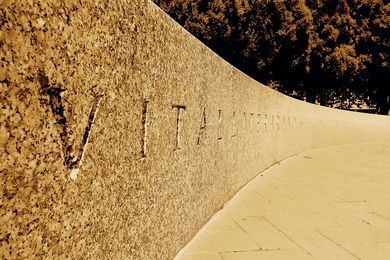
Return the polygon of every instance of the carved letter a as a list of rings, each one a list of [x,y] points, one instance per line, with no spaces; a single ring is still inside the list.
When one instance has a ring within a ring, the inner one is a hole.
[[[197,140],[197,145],[200,145],[201,143],[201,139],[204,139],[206,135],[206,112],[204,107],[203,112],[201,117],[201,121],[200,128]]]

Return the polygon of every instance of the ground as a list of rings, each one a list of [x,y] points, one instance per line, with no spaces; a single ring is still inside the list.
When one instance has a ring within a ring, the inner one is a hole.
[[[390,142],[381,144],[366,144],[335,146],[305,152],[275,165],[259,175],[247,185],[219,212],[215,215],[195,237],[177,256],[178,260],[201,259],[240,260],[251,259],[390,259]]]

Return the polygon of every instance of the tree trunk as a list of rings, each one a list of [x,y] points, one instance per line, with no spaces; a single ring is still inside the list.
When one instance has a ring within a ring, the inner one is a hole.
[[[314,80],[312,75],[309,75],[308,78],[305,83],[305,90],[306,98],[306,102],[313,103],[313,105],[316,101],[317,95],[317,91],[315,83],[315,80]]]
[[[383,115],[389,115],[390,105],[390,96],[385,96],[387,95],[383,96],[377,106],[377,113]]]
[[[314,74],[312,73],[308,75],[304,83],[305,92],[306,98],[306,102],[312,103],[315,104],[317,97],[317,86],[318,82],[316,79],[316,75],[312,75]]]
[[[316,100],[316,98],[317,94],[315,89],[310,87],[306,89],[306,102],[312,103],[315,104]]]

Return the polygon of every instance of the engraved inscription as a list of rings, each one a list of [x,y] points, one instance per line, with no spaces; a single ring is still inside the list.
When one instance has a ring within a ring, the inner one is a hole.
[[[204,107],[202,114],[201,119],[200,129],[198,135],[197,141],[197,145],[200,145],[202,140],[206,134],[207,121],[206,116],[206,111]]]
[[[222,110],[218,110],[218,133],[217,140],[222,140]]]
[[[145,101],[143,104],[142,117],[142,126],[143,136],[141,149],[141,153],[142,159],[146,159],[147,155],[147,151],[148,133],[148,120],[149,122],[148,115],[148,109],[149,101]]]
[[[89,139],[91,130],[101,101],[103,97],[103,95],[99,95],[94,98],[94,99],[93,103],[91,107],[88,123],[85,129],[81,145],[79,149],[77,158],[72,164],[70,175],[70,179],[74,180],[76,179],[81,167],[84,157]]]
[[[232,121],[232,136],[233,138],[236,137],[236,117],[235,119],[236,115],[236,112],[233,112]]]
[[[254,113],[250,113],[250,132],[253,132],[253,119]]]
[[[175,146],[174,150],[179,150],[181,149],[180,145],[181,129],[181,112],[185,110],[186,110],[186,106],[180,105],[173,105],[172,108],[176,110],[176,133]]]

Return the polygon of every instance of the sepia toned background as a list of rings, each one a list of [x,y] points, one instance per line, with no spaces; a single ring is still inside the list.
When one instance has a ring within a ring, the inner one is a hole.
[[[282,95],[256,82],[227,63],[188,33],[150,1],[128,1],[123,0],[107,3],[92,1],[54,1],[50,3],[27,1],[1,2],[2,21],[0,40],[2,62],[0,72],[1,89],[0,138],[1,203],[0,212],[1,232],[1,256],[10,259],[63,257],[68,258],[163,259],[172,258],[202,226],[237,190],[267,167],[280,160],[309,149],[337,144],[382,141],[390,141],[390,123],[389,118],[335,110],[305,103]],[[80,169],[77,178],[69,176],[72,169]],[[82,146],[88,132],[87,146]]]

